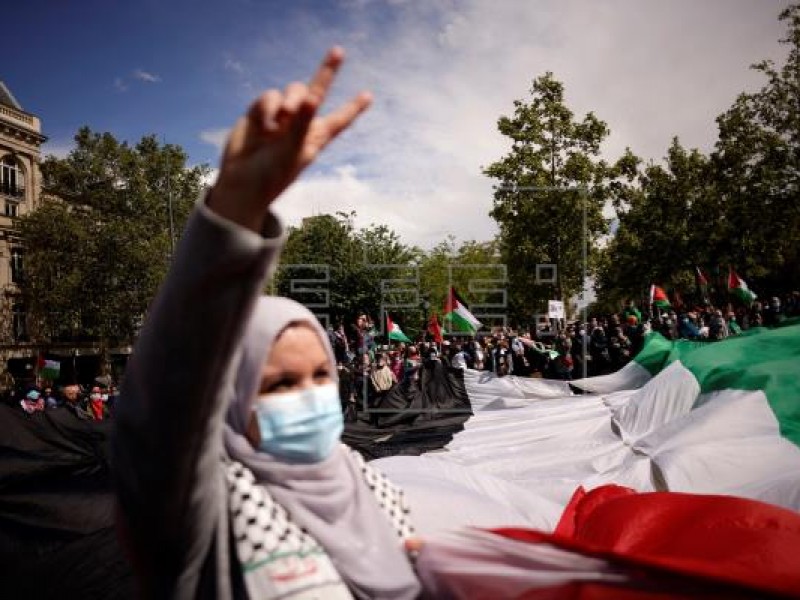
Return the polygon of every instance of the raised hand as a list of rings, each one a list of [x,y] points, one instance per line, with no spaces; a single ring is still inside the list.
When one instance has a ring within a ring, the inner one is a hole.
[[[263,93],[237,122],[229,136],[223,156],[218,179],[208,201],[208,206],[218,214],[255,231],[260,231],[269,205],[276,199],[337,135],[346,129],[371,104],[371,94],[362,92],[326,116],[318,116],[318,112],[344,59],[344,51],[335,46],[326,55],[316,73],[308,84],[297,82],[289,84],[284,91],[270,90]]]

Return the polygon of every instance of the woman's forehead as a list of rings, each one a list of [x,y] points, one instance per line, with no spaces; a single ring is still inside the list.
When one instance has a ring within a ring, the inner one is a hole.
[[[305,365],[315,369],[320,362],[328,362],[328,356],[319,335],[309,324],[298,323],[289,326],[277,337],[265,365],[265,370],[281,370],[289,368],[294,370]]]

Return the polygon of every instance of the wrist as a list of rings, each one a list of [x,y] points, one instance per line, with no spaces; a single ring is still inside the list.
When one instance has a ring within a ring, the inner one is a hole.
[[[259,234],[264,225],[268,207],[255,207],[244,198],[244,194],[218,182],[212,188],[206,198],[206,206],[217,215]]]

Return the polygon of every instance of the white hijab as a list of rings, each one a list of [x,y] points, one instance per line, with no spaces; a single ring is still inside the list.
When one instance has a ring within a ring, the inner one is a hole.
[[[250,469],[259,483],[265,487],[276,501],[288,511],[292,520],[305,529],[322,545],[353,594],[360,598],[404,599],[417,597],[420,591],[419,584],[397,536],[365,482],[359,466],[353,461],[344,447],[340,446],[326,459],[316,464],[291,464],[253,448],[245,436],[264,365],[277,338],[289,325],[299,322],[310,325],[317,333],[331,363],[331,376],[336,379],[335,359],[326,334],[313,314],[297,302],[286,298],[262,297],[258,301],[246,330],[238,353],[235,378],[224,431],[225,445],[230,456]]]

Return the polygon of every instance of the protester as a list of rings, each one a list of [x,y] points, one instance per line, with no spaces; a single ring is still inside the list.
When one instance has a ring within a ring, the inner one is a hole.
[[[53,391],[52,386],[46,386],[43,391],[43,396],[45,404],[46,409],[50,410],[57,408],[61,405]]]
[[[94,416],[91,408],[89,404],[89,399],[82,396],[80,386],[76,383],[71,383],[64,386],[61,391],[62,401],[62,406],[73,413],[76,417],[82,420],[94,420]]]
[[[642,317],[641,312],[637,309],[633,300],[628,300],[626,306],[622,312],[622,319],[628,322],[630,317],[634,317],[637,323],[642,321]]]
[[[454,368],[465,369],[467,368],[467,353],[465,352],[460,344],[454,344],[451,349],[452,355],[450,362],[450,366]]]
[[[690,312],[681,316],[679,320],[678,332],[681,337],[689,339],[699,339],[702,335],[701,330],[697,324],[697,313]]]
[[[419,372],[422,362],[417,346],[411,345],[406,348],[406,357],[403,363],[403,377],[402,381],[405,383],[410,382],[417,382],[419,379]]]
[[[132,554],[144,597],[361,598],[416,598],[421,589],[400,542],[410,531],[401,493],[336,440],[342,428],[334,359],[320,325],[308,310],[288,299],[257,299],[286,236],[270,211],[270,205],[333,138],[349,126],[371,101],[362,93],[325,118],[316,115],[343,58],[340,49],[331,50],[309,86],[291,83],[283,93],[273,90],[262,95],[232,129],[214,188],[191,217],[167,279],[151,309],[128,366],[117,415],[114,460],[123,542]]]
[[[373,388],[377,396],[379,396],[388,391],[397,383],[397,379],[388,364],[388,356],[385,354],[379,354],[372,371],[370,378]]]
[[[89,408],[91,412],[91,415],[94,420],[103,420],[109,416],[107,404],[106,405],[107,397],[104,400],[104,395],[100,386],[93,386],[89,395]]]
[[[27,392],[22,400],[20,400],[20,406],[26,413],[31,414],[38,412],[43,412],[45,409],[45,401],[38,389],[32,388]]]

